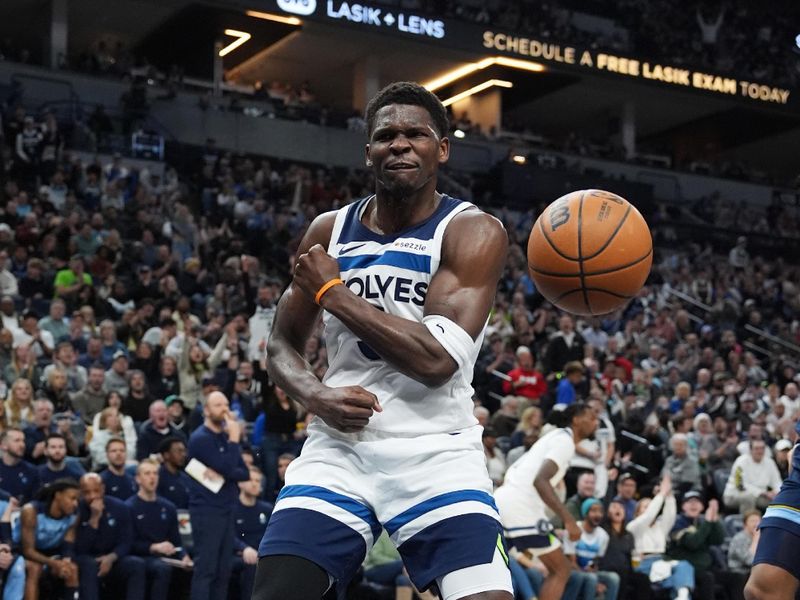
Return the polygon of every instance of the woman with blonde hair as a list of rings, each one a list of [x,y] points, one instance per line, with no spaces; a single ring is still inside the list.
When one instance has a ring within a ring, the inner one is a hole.
[[[136,439],[129,440],[123,425],[123,416],[116,407],[108,406],[101,411],[97,416],[98,426],[93,432],[92,437],[88,445],[93,464],[93,468],[96,468],[107,465],[106,444],[112,438],[121,438],[125,440],[126,444],[127,459],[130,461],[135,461]]]
[[[542,410],[537,406],[529,406],[523,410],[518,424],[511,436],[510,444],[510,448],[512,448],[523,445],[526,436],[532,434],[539,434],[543,425]]]
[[[228,349],[235,353],[237,340],[234,328],[229,323],[210,355],[207,355],[198,342],[197,338],[191,337],[189,333],[184,334],[183,343],[178,361],[178,369],[180,394],[185,403],[185,408],[190,411],[203,401],[202,382],[205,377],[212,377],[217,366],[222,362],[224,351]],[[187,320],[186,326],[191,327]]]
[[[20,344],[14,348],[11,362],[5,368],[3,374],[3,378],[9,386],[19,378],[24,378],[31,382],[40,381],[41,375],[41,370],[37,364],[36,359],[29,344]]]
[[[132,417],[122,412],[122,405],[123,399],[118,392],[112,391],[107,394],[106,399],[106,408],[94,415],[92,423],[93,439],[95,434],[103,429],[100,420],[102,414],[108,408],[114,408],[117,412],[117,416],[119,420],[126,446],[127,459],[130,461],[135,461],[135,455],[137,439],[137,433]],[[103,453],[105,453],[105,447],[103,447]]]
[[[5,418],[10,426],[17,427],[23,427],[32,420],[33,412],[32,404],[33,400],[33,386],[29,380],[25,378],[18,378],[12,385],[8,399],[5,414]]]

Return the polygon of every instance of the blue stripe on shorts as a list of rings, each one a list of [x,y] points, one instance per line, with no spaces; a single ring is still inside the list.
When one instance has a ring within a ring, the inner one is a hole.
[[[487,505],[497,511],[494,499],[490,494],[480,490],[460,490],[439,495],[424,501],[410,508],[388,521],[384,526],[388,533],[392,535],[398,530],[405,525],[424,514],[441,507],[468,501],[476,501]]]

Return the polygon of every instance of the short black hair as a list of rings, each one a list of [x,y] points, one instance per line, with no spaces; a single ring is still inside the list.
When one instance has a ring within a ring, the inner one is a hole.
[[[383,88],[371,99],[366,108],[366,117],[368,133],[370,137],[374,129],[376,113],[383,107],[396,104],[420,106],[427,110],[430,115],[439,136],[445,137],[449,129],[449,121],[446,109],[436,95],[417,83],[413,82],[395,82]]]
[[[170,436],[163,440],[160,444],[158,448],[159,454],[164,454],[170,452],[174,444],[180,443],[186,445],[185,441],[178,437],[174,436]]]

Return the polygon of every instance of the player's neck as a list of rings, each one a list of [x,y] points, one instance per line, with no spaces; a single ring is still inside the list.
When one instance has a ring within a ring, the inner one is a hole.
[[[402,231],[422,222],[429,218],[434,212],[438,206],[442,196],[433,187],[425,186],[411,196],[400,199],[394,198],[378,187],[376,200],[371,203],[363,217],[363,223],[371,230],[384,235]]]
[[[147,492],[145,489],[140,488],[137,494],[139,498],[147,502],[152,502],[156,500],[157,496],[155,491],[151,492]]]

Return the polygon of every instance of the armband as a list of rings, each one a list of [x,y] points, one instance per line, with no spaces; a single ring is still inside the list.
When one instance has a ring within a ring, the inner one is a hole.
[[[474,358],[475,341],[463,328],[453,321],[440,315],[428,315],[423,318],[422,322],[433,336],[454,360],[459,368],[470,365]]]
[[[340,284],[344,284],[343,280],[337,277],[330,280],[321,286],[317,292],[315,296],[315,303],[319,304],[324,294],[328,291],[333,287]]]

